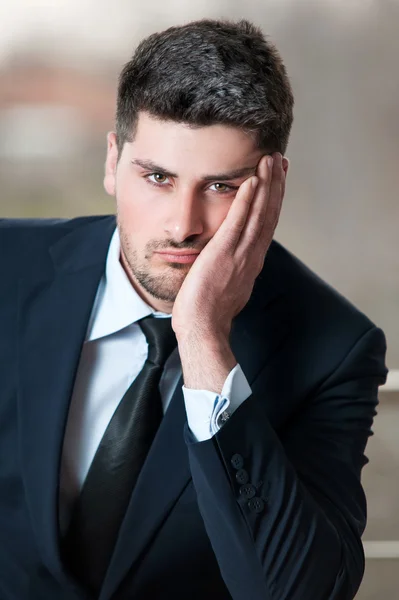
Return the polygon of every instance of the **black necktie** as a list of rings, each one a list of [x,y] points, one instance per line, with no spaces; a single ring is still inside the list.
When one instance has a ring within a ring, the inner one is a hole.
[[[74,575],[91,591],[98,593],[101,587],[132,492],[143,464],[163,416],[162,403],[158,387],[166,360],[178,343],[171,325],[171,318],[155,318],[151,316],[143,319],[138,322],[148,341],[148,356],[141,371],[124,395],[110,421],[97,450],[72,513],[71,523],[62,545],[64,559]]]

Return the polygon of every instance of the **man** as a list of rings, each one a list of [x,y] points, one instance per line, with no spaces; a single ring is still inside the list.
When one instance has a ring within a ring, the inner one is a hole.
[[[204,20],[154,34],[142,42],[120,76],[115,133],[109,133],[104,189],[116,198],[116,215],[60,220],[3,220],[1,228],[1,260],[0,545],[0,596],[2,600],[136,599],[341,600],[354,598],[365,568],[361,539],[366,520],[366,505],[360,479],[380,386],[386,379],[384,334],[372,322],[273,239],[283,199],[289,161],[284,157],[292,122],[293,96],[283,63],[276,49],[248,22],[233,23]]]

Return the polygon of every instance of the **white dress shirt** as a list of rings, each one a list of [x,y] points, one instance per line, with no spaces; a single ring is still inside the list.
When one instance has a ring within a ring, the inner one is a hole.
[[[171,315],[155,311],[141,299],[131,284],[120,262],[120,242],[117,227],[111,239],[105,271],[98,288],[81,354],[71,401],[63,447],[60,480],[60,527],[64,530],[69,519],[71,506],[81,488],[100,441],[110,420],[125,392],[142,369],[148,352],[147,341],[137,321],[151,314],[161,318],[170,318]],[[238,363],[228,375],[220,395],[210,391],[190,389],[182,386],[188,424],[195,441],[204,441],[212,437],[240,404],[251,395],[251,389]],[[177,346],[166,363],[159,385],[163,408],[165,414],[182,372]]]

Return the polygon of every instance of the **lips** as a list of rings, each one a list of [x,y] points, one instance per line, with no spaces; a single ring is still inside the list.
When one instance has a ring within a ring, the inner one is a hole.
[[[176,252],[170,251],[172,252],[159,252],[159,254],[163,254],[177,256],[196,256],[200,253],[196,252]]]
[[[165,260],[170,262],[183,263],[193,263],[196,259],[199,253],[197,252],[193,253],[187,252],[185,253],[181,252],[177,253],[173,252],[168,253],[166,252],[160,252],[156,254],[158,254]]]

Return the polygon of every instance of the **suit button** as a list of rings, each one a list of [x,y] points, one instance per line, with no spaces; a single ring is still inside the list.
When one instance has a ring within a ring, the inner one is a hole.
[[[247,485],[242,485],[239,490],[240,495],[247,499],[252,498],[255,496],[256,492],[256,488],[251,484],[245,484]]]
[[[243,468],[244,462],[243,457],[239,454],[234,454],[232,458],[231,459],[231,463],[234,468],[238,470]]]
[[[264,501],[260,498],[257,497],[253,497],[249,500],[248,505],[249,509],[253,512],[257,513],[261,513],[264,509],[264,505],[265,505]]]
[[[249,477],[249,476],[246,470],[242,469],[241,469],[236,472],[236,478],[237,482],[243,485],[244,484],[248,483]]]

